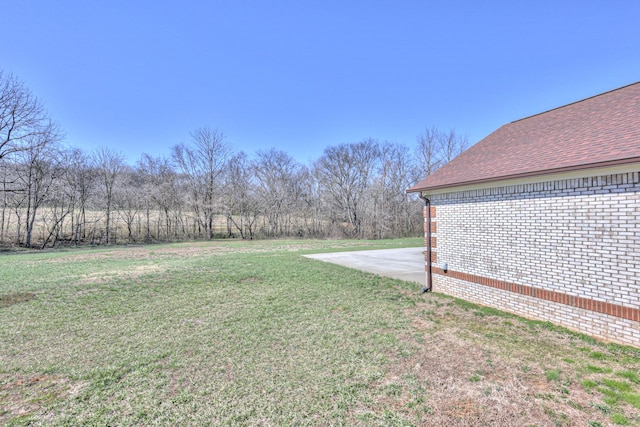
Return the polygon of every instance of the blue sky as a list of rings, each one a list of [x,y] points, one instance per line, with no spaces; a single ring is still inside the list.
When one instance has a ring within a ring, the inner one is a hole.
[[[189,132],[204,126],[221,129],[233,147],[251,154],[274,147],[285,151],[304,163],[319,157],[326,146],[372,138],[414,145],[416,137],[426,126],[466,134],[473,144],[503,124],[640,80],[640,2],[634,0],[532,1],[471,1],[303,0],[117,1],[23,0],[2,4],[3,30],[0,39],[0,68],[18,76],[45,104],[48,112],[66,131],[66,143],[90,151],[106,145],[120,152],[133,164],[145,153],[157,156],[169,155],[170,146],[190,140]]]

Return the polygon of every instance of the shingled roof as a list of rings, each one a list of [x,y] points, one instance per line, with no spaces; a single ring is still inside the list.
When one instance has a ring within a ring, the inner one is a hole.
[[[424,191],[555,173],[640,162],[640,81],[633,84],[504,125],[408,190],[412,192]]]

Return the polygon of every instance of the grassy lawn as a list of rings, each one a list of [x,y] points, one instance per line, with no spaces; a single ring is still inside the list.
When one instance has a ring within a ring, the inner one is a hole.
[[[601,343],[541,322],[534,322],[436,294],[419,294],[420,286],[305,258],[302,254],[325,251],[420,246],[423,239],[383,241],[306,241],[212,242],[0,255],[0,425],[420,425],[583,426],[640,425],[640,350]]]

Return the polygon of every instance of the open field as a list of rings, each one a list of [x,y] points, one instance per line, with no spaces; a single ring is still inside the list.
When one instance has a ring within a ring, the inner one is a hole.
[[[614,345],[606,345],[541,322],[534,322],[436,294],[419,294],[420,286],[305,258],[302,254],[326,251],[421,246],[422,238],[384,241],[232,241],[0,254],[0,425],[272,425],[583,426],[640,425],[640,350]]]
[[[197,233],[193,227],[194,213],[189,213],[182,219],[190,221],[182,227],[172,223],[171,230],[167,229],[166,219],[161,211],[155,210],[150,210],[148,218],[145,211],[140,210],[126,215],[120,211],[113,211],[111,219],[111,239],[114,244],[124,244],[128,242],[160,241],[164,242],[193,239]],[[97,244],[104,243],[106,220],[105,212],[98,210],[87,210],[82,228],[83,232],[78,236],[74,235],[75,226],[73,215],[69,214],[59,225],[57,232],[59,236],[58,246],[71,243],[88,244]],[[21,219],[20,226],[15,210],[7,209],[4,216],[5,222],[1,228],[0,243],[6,245],[24,242],[26,209],[18,209]],[[34,247],[39,247],[47,238],[52,231],[57,218],[53,210],[48,207],[41,207],[37,218],[34,224],[32,238]],[[216,215],[213,224],[214,235],[223,236],[228,235],[226,215]],[[74,236],[78,237],[79,242],[74,242]],[[129,235],[128,219],[131,230],[131,235]],[[171,222],[175,222],[176,218],[171,218]],[[203,237],[207,233],[202,231]]]

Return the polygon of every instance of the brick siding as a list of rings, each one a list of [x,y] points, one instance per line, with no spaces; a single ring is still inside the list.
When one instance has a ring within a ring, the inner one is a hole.
[[[630,173],[490,188],[431,195],[431,236],[434,290],[532,318],[550,321],[605,340],[640,346],[640,323],[637,318],[640,302],[640,173]],[[446,274],[439,266],[447,262]]]

